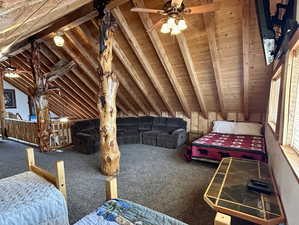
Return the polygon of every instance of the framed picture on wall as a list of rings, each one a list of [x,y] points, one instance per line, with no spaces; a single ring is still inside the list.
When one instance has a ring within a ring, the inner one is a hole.
[[[4,96],[5,104],[5,108],[9,109],[10,108],[16,108],[16,101],[15,90],[13,89],[4,89]]]

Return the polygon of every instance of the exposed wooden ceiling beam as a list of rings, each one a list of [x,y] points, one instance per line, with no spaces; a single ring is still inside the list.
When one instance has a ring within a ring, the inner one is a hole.
[[[86,94],[88,94],[91,98],[95,100],[96,99],[95,97],[97,94],[97,89],[94,82],[92,82],[88,79],[89,77],[86,73],[86,75],[83,73],[79,71],[77,67],[73,67],[72,70],[72,71],[74,74],[80,81],[76,81],[76,83],[81,83],[81,82],[89,89],[84,88]],[[50,44],[48,43],[50,42],[46,41],[44,43],[46,47],[45,49],[42,48],[42,52],[44,50],[46,55],[51,55],[51,53],[53,54],[60,59],[65,59],[65,57],[61,52],[61,50],[57,47]],[[121,108],[127,115],[127,110],[123,108],[125,107],[120,106],[119,108]],[[46,53],[48,48],[51,52]],[[73,77],[72,77],[73,79],[75,78]],[[82,84],[81,88],[83,86]],[[89,95],[94,95],[92,96]]]
[[[243,59],[243,99],[244,115],[246,120],[248,120],[249,114],[249,80],[250,76],[249,63],[249,57],[250,37],[250,0],[243,0],[242,3],[242,39]]]
[[[97,115],[97,111],[94,109],[96,104],[97,103],[92,103],[93,101],[86,96],[85,93],[82,93],[82,90],[80,86],[77,86],[77,83],[72,81],[70,72],[63,77],[56,80],[55,80],[58,85],[63,88],[62,91],[69,90],[71,94],[72,92],[75,98],[79,100],[85,108],[85,110],[86,110],[90,111],[95,117]],[[46,65],[44,59],[42,64],[50,70],[51,68],[50,66]],[[53,66],[56,62],[54,61],[50,61],[52,65]],[[43,55],[43,57],[47,57],[45,56]]]
[[[215,78],[218,96],[218,98],[220,105],[220,109],[223,117],[226,118],[226,114],[224,104],[224,96],[222,80],[220,66],[220,57],[219,50],[217,45],[216,36],[216,30],[215,17],[214,13],[209,13],[203,15],[204,22],[208,38],[208,40],[210,51],[211,58],[214,71]]]
[[[117,96],[123,103],[124,101],[124,104],[129,108],[129,112],[130,110],[134,115],[138,116],[138,113],[135,107],[135,106],[132,105],[131,102],[127,100],[128,99],[123,96],[125,95],[120,94]],[[121,87],[118,88],[121,89]]]
[[[84,104],[80,105],[79,104],[76,99],[75,97],[79,98],[79,96],[76,91],[72,91],[70,86],[66,85],[63,84],[63,81],[57,79],[53,82],[50,83],[50,86],[53,86],[54,83],[56,85],[54,86],[63,87],[63,89],[61,89],[65,98],[66,96],[71,104],[67,104],[70,105],[76,106],[76,107],[81,114],[85,116],[92,117],[95,115],[92,111],[90,111],[89,107],[85,106]],[[43,73],[49,72],[51,68],[47,67],[44,63],[45,62],[41,61],[41,69]],[[26,58],[28,58],[30,57],[30,53],[28,53]],[[25,55],[28,52],[24,52]],[[22,61],[25,63],[24,61],[26,60]],[[27,66],[29,66],[28,64]],[[62,100],[62,97],[61,98]],[[82,109],[83,108],[85,109]]]
[[[202,112],[205,118],[209,117],[208,116],[208,112],[204,99],[202,91],[200,87],[200,84],[196,74],[195,66],[193,62],[193,59],[190,52],[185,36],[182,32],[180,35],[177,35],[177,40],[179,44],[180,49],[184,59],[186,67],[188,71],[189,76],[199,104]]]
[[[94,95],[97,95],[97,90],[96,85],[97,87],[97,83],[95,83],[89,78],[88,74],[85,74],[84,71],[80,71],[77,66],[72,68],[72,71],[85,85],[87,87],[91,90]],[[43,42],[47,49],[55,55],[60,59],[64,59],[65,61],[66,57],[62,53],[60,48],[56,46],[50,44],[50,43],[46,41],[44,42]],[[46,50],[45,48],[44,50]]]
[[[157,78],[157,76],[153,70],[142,49],[130,28],[120,9],[117,7],[112,10],[112,12],[125,36],[128,42],[135,53],[140,62],[157,91],[161,97],[162,100],[166,107],[173,116],[175,116],[175,111],[168,101],[165,93]]]
[[[131,1],[129,0],[112,0],[106,7],[106,8],[111,9],[112,9],[126,3],[127,2]]]
[[[7,54],[11,56],[17,55],[19,53],[25,50],[30,48],[30,44],[31,40],[40,40],[44,38],[48,38],[53,37],[53,32],[59,31],[63,31],[63,32],[71,29],[97,16],[98,14],[94,9],[92,2],[91,2],[87,4],[86,4],[72,12],[58,19],[47,26],[45,27],[40,28],[39,32],[34,33],[30,33],[25,36],[21,39],[16,42],[9,50]],[[4,60],[5,58],[1,59]]]
[[[117,106],[124,114],[129,115],[128,112],[128,111],[123,104],[119,98],[117,96],[116,102],[117,100]]]
[[[156,29],[154,29],[150,32],[147,32],[162,64],[168,77],[173,88],[186,115],[189,117],[191,116],[191,111],[180,84],[176,77],[176,75],[167,54],[162,42]],[[145,30],[150,30],[150,28],[154,25],[151,18],[150,17],[147,13],[138,13],[145,28]],[[133,0],[134,5],[137,7],[141,8],[145,8],[145,4],[144,4],[143,0]]]
[[[84,47],[74,34],[70,31],[65,33],[66,36],[73,44],[80,53],[92,66],[94,71],[93,74],[97,75],[96,74],[97,72],[96,71],[99,65],[99,64],[97,61],[97,57],[96,57],[91,53],[88,51],[86,47]],[[132,99],[134,99],[141,110],[146,113],[148,111],[147,110],[144,105],[132,90],[128,84],[127,83],[125,79],[122,79],[121,75],[118,71],[116,74],[120,81],[122,85],[130,95]],[[114,68],[116,71],[115,65]]]
[[[62,17],[87,4],[92,2],[92,0],[66,0],[58,2],[55,0],[49,0],[33,8],[31,7],[25,7],[21,18],[17,10],[14,15],[12,11],[7,18],[2,18],[2,22],[0,25],[0,43],[1,48],[10,44],[18,42],[27,38],[51,25],[55,21]],[[26,17],[36,10],[39,6],[43,6],[24,23]],[[12,21],[17,21],[14,23],[10,22]]]
[[[76,27],[77,31],[84,40],[91,43],[91,46],[95,46],[97,48],[92,48],[96,51],[92,52],[95,54],[87,54],[88,58],[93,58],[95,59],[96,57],[91,55],[93,55],[96,54],[98,43],[91,33],[90,29],[87,28],[86,25],[82,25],[82,26],[77,28]],[[145,114],[146,112],[147,114],[147,109],[145,108],[144,103],[140,101],[140,99],[136,97],[136,96],[130,87],[130,86],[126,80],[126,79],[123,78],[120,72],[118,72],[117,75],[119,79],[119,80],[139,106]],[[113,45],[114,49],[117,44],[116,40],[115,39],[113,43]],[[97,66],[98,64],[99,63],[93,62],[94,66]],[[76,42],[76,46],[78,43],[78,46],[81,45],[77,40]],[[129,66],[125,64],[124,64],[122,65],[126,68]],[[77,38],[73,37],[72,37],[74,41]],[[143,94],[143,89],[141,89],[140,90]],[[124,62],[120,59],[121,62],[123,63]],[[130,65],[131,65],[130,61],[129,64]],[[146,99],[148,99],[147,97],[146,95]],[[91,24],[95,25],[94,23]],[[96,25],[95,28],[97,29]]]
[[[134,92],[127,81],[126,80],[122,75],[115,64],[114,62],[113,64],[113,70],[115,73],[119,81],[129,94],[132,99],[136,102],[138,106],[141,110],[142,112],[146,114],[148,113],[148,109],[146,108],[144,104],[138,97]]]
[[[158,115],[162,112],[161,111],[158,107],[157,103],[151,98],[149,97],[150,95],[148,88],[145,85],[138,74],[133,65],[127,57],[126,55],[120,47],[116,40],[115,42],[114,40],[113,47],[113,51],[126,69],[137,86],[147,100],[150,104],[151,106]]]

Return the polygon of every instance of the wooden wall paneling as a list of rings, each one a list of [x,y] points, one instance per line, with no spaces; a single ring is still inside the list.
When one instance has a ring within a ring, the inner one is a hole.
[[[249,109],[249,81],[250,77],[249,64],[249,55],[250,35],[250,15],[251,11],[250,9],[251,3],[250,5],[250,0],[243,0],[242,3],[242,39],[243,59],[243,107],[245,119],[248,119]]]
[[[245,113],[237,113],[237,121],[240,122],[247,120],[245,118]],[[249,117],[248,115],[247,119]]]
[[[190,53],[189,49],[184,33],[180,33],[182,34],[176,36],[181,52],[183,56],[184,60],[192,85],[197,98],[197,100],[200,106],[200,108],[204,116],[207,118],[207,113],[208,115],[207,109],[202,92],[200,88],[200,85],[196,75],[196,72],[192,57]]]
[[[237,113],[234,113],[230,112],[228,113],[227,114],[227,120],[232,121],[237,121]]]
[[[207,130],[207,132],[210,132],[212,129],[212,125],[213,121],[217,120],[217,112],[209,112],[207,123],[208,123]]]
[[[181,86],[176,77],[176,74],[173,68],[167,53],[160,38],[157,30],[155,29],[154,29],[149,32],[147,32],[157,53],[166,73],[175,92],[186,115],[190,117],[191,110],[190,109],[189,105],[187,104],[187,100],[185,96]],[[150,30],[150,28],[154,25],[151,18],[150,17],[147,13],[138,13],[141,20],[146,30]],[[133,0],[135,6],[140,8],[144,8],[145,6],[143,0]]]
[[[216,28],[215,17],[214,13],[207,13],[209,14],[204,14],[203,17],[208,37],[208,39],[210,51],[215,78],[217,90],[221,113],[222,113],[224,118],[226,117],[225,115],[224,98],[223,100],[224,95],[223,88],[223,84],[221,75],[220,64],[220,56],[218,50],[216,39]]]
[[[200,128],[199,127],[199,117],[198,112],[191,112],[191,117],[190,128],[190,132],[195,133],[199,132]]]
[[[171,105],[169,103],[166,97],[165,91],[164,91],[157,78],[157,76],[154,71],[151,65],[148,61],[142,49],[130,28],[127,22],[120,9],[117,7],[112,10],[112,12],[116,19],[128,42],[131,46],[136,55],[153,84],[160,96],[161,96],[162,100],[169,111],[173,115],[175,115],[175,111]]]

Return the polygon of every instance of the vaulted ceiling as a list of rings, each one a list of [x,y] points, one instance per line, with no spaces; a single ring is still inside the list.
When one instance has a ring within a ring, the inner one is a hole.
[[[205,116],[209,112],[241,112],[245,114],[265,111],[266,95],[268,88],[269,79],[262,48],[256,14],[255,1],[247,0],[214,0],[220,3],[220,9],[213,13],[198,15],[189,15],[185,17],[188,27],[182,34],[175,36],[160,33],[159,30],[147,31],[152,24],[159,20],[160,16],[153,14],[140,14],[129,11],[135,6],[161,9],[164,3],[160,0],[115,0],[110,6],[120,28],[115,32],[113,68],[120,82],[117,98],[117,107],[126,114],[160,114],[164,112],[174,115],[178,110],[188,116],[194,111],[201,111]],[[14,42],[17,46],[10,52],[11,58],[2,60],[0,67],[4,68],[10,62],[19,68],[30,71],[30,47],[28,37],[32,36],[41,41],[41,51],[42,71],[47,72],[61,59],[73,60],[78,65],[65,76],[53,82],[52,86],[59,86],[63,91],[62,97],[55,93],[49,97],[50,110],[59,115],[63,113],[74,118],[86,118],[97,117],[97,107],[98,79],[96,71],[98,67],[98,27],[96,19],[97,13],[93,10],[91,1],[84,1],[66,0],[59,4],[53,10],[56,1],[49,0],[47,8],[41,6],[46,1],[36,0],[29,1],[15,0],[8,3],[14,6],[24,5],[8,12],[5,5],[0,6],[0,48]],[[16,79],[4,79],[26,93],[30,93],[29,89],[33,87],[32,75],[28,74]],[[54,45],[52,31],[64,30],[65,45],[61,48]],[[23,24],[24,18],[29,16],[28,6],[32,10],[41,7],[40,12]],[[207,0],[185,0],[184,5],[191,6],[207,3]],[[18,30],[16,24],[21,24]]]

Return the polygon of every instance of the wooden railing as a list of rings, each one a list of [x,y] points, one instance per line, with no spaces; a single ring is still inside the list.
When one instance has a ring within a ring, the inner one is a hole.
[[[36,122],[27,121],[12,119],[8,119],[8,117],[5,121],[4,125],[6,133],[7,136],[13,138],[27,142],[35,144],[38,144],[38,126]]]
[[[38,126],[37,122],[26,121],[6,118],[5,121],[4,126],[6,133],[7,137],[16,139],[33,144],[39,145],[38,134]],[[51,121],[51,125],[52,131],[50,135],[50,150],[54,150],[62,148],[72,144],[71,136],[70,127],[71,122],[62,122],[54,120],[56,121]]]
[[[50,136],[50,147],[52,150],[62,148],[71,145],[72,143],[70,128],[71,122],[61,122],[57,120],[58,121],[51,121],[51,125],[52,129],[51,130],[52,132]]]

